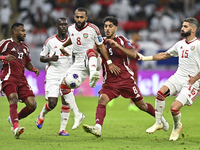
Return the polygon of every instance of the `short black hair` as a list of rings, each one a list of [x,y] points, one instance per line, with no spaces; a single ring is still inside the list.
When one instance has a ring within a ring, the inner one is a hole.
[[[58,24],[58,21],[61,20],[66,20],[67,22],[67,19],[65,17],[61,17],[57,19],[56,24]]]
[[[78,8],[74,11],[81,11],[86,13],[86,17],[87,15],[87,10],[85,8],[81,7]]]
[[[24,24],[20,23],[14,23],[11,27],[11,31],[15,29],[15,28],[20,26],[24,26]]]
[[[112,16],[108,16],[103,19],[103,24],[106,24],[104,23],[108,21],[111,22],[116,26],[118,26],[118,22],[117,18],[116,18]]]
[[[190,18],[187,18],[183,21],[185,22],[189,22],[187,23],[192,24],[196,26],[197,29],[199,27],[199,23],[197,19],[189,17]]]

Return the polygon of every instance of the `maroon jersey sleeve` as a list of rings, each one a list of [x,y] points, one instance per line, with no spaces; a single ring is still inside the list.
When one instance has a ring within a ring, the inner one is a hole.
[[[8,45],[11,40],[9,39],[5,39],[7,40],[3,39],[1,42],[0,40],[0,53],[2,53],[6,51]]]
[[[134,48],[133,47],[128,39],[123,36],[118,36],[118,38],[122,41],[121,44],[122,46],[128,49]]]

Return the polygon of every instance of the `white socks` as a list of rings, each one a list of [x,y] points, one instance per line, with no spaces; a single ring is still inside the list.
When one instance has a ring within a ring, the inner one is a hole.
[[[97,58],[95,57],[90,57],[89,60],[89,70],[91,75],[91,71],[92,72],[96,71],[97,65]]]
[[[65,112],[61,112],[60,114],[61,116],[61,120],[60,131],[65,130],[66,126],[67,125],[70,114],[70,112],[68,113]]]
[[[155,104],[155,110],[156,108],[155,114],[156,122],[159,124],[163,123],[162,122],[162,117],[163,111],[165,107],[165,101],[161,101],[156,99]]]
[[[75,98],[72,92],[68,93],[70,94],[63,95],[64,98],[66,102],[66,104],[67,102],[70,108],[73,112],[75,116],[76,116],[80,114],[80,112],[75,101]]]
[[[172,115],[173,118],[174,128],[175,129],[179,128],[179,126],[181,118],[181,113],[179,113],[179,114],[174,116]]]

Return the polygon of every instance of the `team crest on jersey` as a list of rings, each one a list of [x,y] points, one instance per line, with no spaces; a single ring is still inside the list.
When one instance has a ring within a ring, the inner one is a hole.
[[[191,49],[192,52],[195,48],[195,46],[191,46],[190,50]]]
[[[88,37],[88,33],[84,33],[83,36],[85,39]]]

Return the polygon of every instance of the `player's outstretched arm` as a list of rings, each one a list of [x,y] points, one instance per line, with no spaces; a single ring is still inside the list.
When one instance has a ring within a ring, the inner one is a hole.
[[[10,54],[9,54],[5,56],[0,56],[0,60],[2,60],[11,61],[15,59],[15,56],[14,56]]]
[[[145,56],[139,53],[138,52],[139,59],[138,60],[146,61],[150,61],[154,60],[155,61],[167,59],[171,57],[171,55],[167,52],[162,52],[160,53],[159,53],[155,55],[149,56]]]
[[[36,75],[37,77],[39,74],[39,69],[38,69],[34,67],[33,68],[32,62],[31,64],[30,62],[26,64],[25,67],[27,69],[30,71],[33,71]]]

